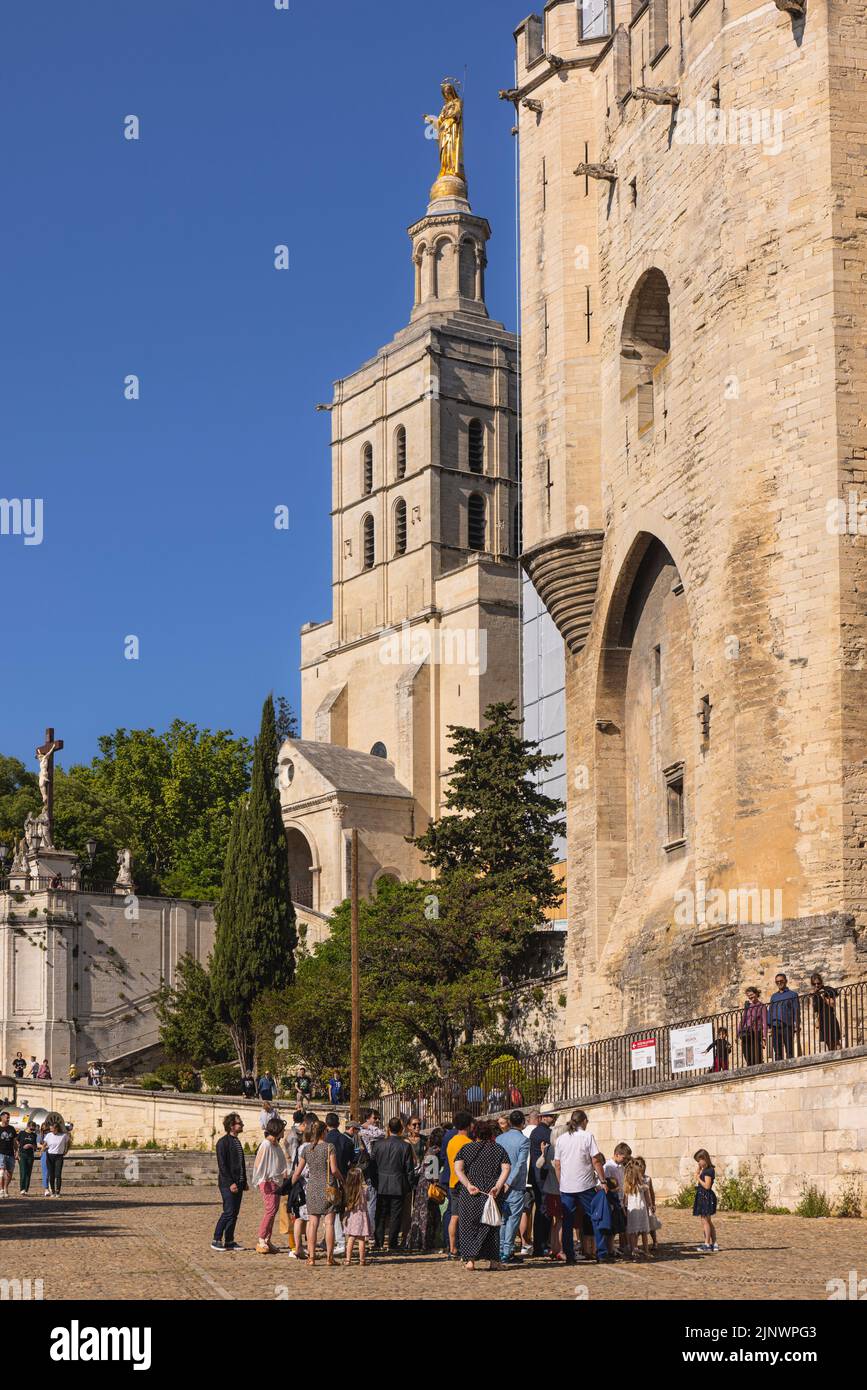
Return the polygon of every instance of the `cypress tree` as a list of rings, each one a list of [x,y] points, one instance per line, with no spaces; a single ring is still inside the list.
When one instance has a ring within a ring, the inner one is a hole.
[[[217,909],[217,931],[211,967],[211,978],[216,1008],[231,1035],[243,1070],[253,1066],[254,1035],[251,1016],[255,1002],[265,991],[286,988],[294,979],[294,953],[297,943],[294,909],[291,902],[287,848],[277,785],[278,747],[273,700],[270,695],[264,703],[259,736],[255,743],[250,793],[235,807],[225,864],[222,897]]]

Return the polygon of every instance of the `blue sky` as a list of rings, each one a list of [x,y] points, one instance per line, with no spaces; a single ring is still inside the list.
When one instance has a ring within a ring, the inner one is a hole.
[[[99,734],[120,726],[164,728],[175,716],[252,735],[265,692],[287,693],[298,708],[299,626],[330,615],[329,418],[313,406],[407,321],[412,298],[407,226],[423,213],[436,168],[435,145],[424,138],[423,112],[439,110],[439,81],[467,70],[467,166],[473,208],[494,224],[487,285],[490,312],[515,328],[513,111],[496,93],[513,78],[513,27],[529,9],[503,0],[376,1],[334,0],[276,10],[270,0],[7,0],[0,23],[0,167],[4,212],[0,225],[0,498],[44,499],[44,541],[27,547],[22,536],[0,535],[0,571],[6,616],[0,686],[0,751],[28,761],[47,723],[66,741],[61,763],[90,760]],[[274,270],[274,246],[289,245],[290,270]],[[290,507],[289,531],[274,530],[274,508]],[[140,378],[140,400],[124,400],[124,378]],[[128,114],[140,119],[139,141],[123,139]],[[123,657],[128,634],[141,642],[138,661]]]

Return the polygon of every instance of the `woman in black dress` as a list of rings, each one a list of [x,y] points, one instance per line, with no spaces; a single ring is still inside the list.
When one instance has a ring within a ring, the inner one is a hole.
[[[834,1001],[837,997],[837,991],[829,986],[825,986],[822,977],[818,972],[811,976],[811,996],[813,1009],[818,1021],[819,1042],[824,1043],[828,1050],[836,1050],[841,1045],[841,1034]]]
[[[459,1186],[458,1197],[458,1240],[460,1255],[467,1269],[475,1270],[475,1259],[488,1258],[491,1269],[499,1269],[500,1228],[483,1224],[482,1218],[489,1195],[497,1199],[506,1184],[511,1166],[508,1154],[495,1139],[497,1128],[493,1123],[482,1121],[476,1125],[476,1140],[461,1149],[454,1165]]]
[[[413,1195],[412,1220],[408,1247],[414,1250],[430,1251],[441,1246],[442,1238],[440,1207],[446,1196],[439,1186],[441,1171],[440,1151],[444,1134],[442,1127],[433,1130],[425,1146],[425,1151],[421,1161],[418,1181]],[[439,1197],[439,1201],[430,1195],[432,1189]]]

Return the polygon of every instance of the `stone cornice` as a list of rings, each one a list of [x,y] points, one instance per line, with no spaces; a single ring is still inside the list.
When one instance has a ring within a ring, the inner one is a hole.
[[[487,237],[491,237],[492,231],[489,221],[472,213],[455,210],[438,214],[427,213],[408,228],[408,235],[414,239],[419,233],[430,228],[434,229],[441,228],[448,222],[456,222],[475,227]]]
[[[572,654],[578,655],[585,645],[592,621],[604,542],[604,531],[586,530],[569,533],[542,541],[522,554],[521,562],[528,576]]]

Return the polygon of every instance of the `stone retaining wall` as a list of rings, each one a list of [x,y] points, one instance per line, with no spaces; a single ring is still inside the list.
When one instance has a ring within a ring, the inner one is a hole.
[[[621,1140],[646,1159],[658,1199],[670,1198],[694,1177],[693,1153],[702,1146],[712,1154],[719,1176],[736,1174],[741,1164],[761,1165],[774,1205],[796,1206],[805,1181],[835,1198],[848,1181],[861,1181],[867,1203],[867,1047],[860,1047],[831,1060],[823,1057],[799,1059],[735,1078],[717,1074],[668,1084],[636,1094],[575,1101],[589,1115],[589,1124],[608,1158]]]
[[[244,1141],[256,1144],[262,1139],[259,1122],[260,1104],[237,1097],[148,1091],[131,1088],[91,1088],[84,1084],[70,1085],[27,1081],[17,1085],[17,1103],[58,1111],[75,1126],[75,1142],[87,1147],[99,1140],[137,1140],[139,1147],[151,1140],[160,1145],[186,1147],[192,1150],[211,1149],[223,1132],[223,1117],[232,1110],[240,1113],[245,1123]],[[291,1098],[277,1100],[277,1108],[282,1117],[290,1122],[295,1106]],[[322,1117],[334,1107],[342,1116],[348,1113],[345,1106],[332,1107],[328,1102],[316,1101],[312,1108]]]

